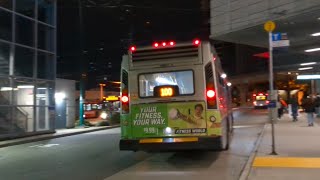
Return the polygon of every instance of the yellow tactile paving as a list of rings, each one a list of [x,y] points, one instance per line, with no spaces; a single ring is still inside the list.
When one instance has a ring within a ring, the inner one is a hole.
[[[289,168],[320,168],[320,158],[312,158],[292,157],[256,157],[254,161],[252,166],[255,167],[270,167]]]

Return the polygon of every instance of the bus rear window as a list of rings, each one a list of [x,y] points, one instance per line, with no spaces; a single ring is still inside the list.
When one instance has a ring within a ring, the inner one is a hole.
[[[153,97],[154,95],[154,88],[158,86],[172,85],[177,86],[178,86],[179,90],[179,95],[189,95],[194,94],[194,84],[193,71],[191,70],[187,70],[185,71],[176,71],[156,73],[152,73],[140,74],[138,80],[139,78],[139,96],[142,97]]]

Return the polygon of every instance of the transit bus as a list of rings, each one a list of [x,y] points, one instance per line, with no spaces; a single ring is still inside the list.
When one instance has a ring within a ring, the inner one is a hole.
[[[173,41],[156,42],[148,47],[138,47],[134,46],[130,47],[128,54],[123,56],[121,68],[121,111],[120,115],[121,131],[120,150],[145,151],[204,150],[219,150],[228,149],[232,130],[233,120],[231,105],[231,96],[225,74],[221,67],[220,61],[214,48],[209,42],[197,39],[193,41],[182,43],[177,43]]]

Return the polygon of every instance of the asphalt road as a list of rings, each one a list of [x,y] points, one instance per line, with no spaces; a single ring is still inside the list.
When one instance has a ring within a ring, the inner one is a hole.
[[[232,142],[229,151],[219,152],[197,152],[163,153],[125,152],[118,151],[118,144],[120,136],[120,129],[119,128],[78,135],[38,142],[8,147],[0,149],[0,180],[12,180],[65,179],[80,180],[123,179],[138,180],[149,179],[186,179],[217,179],[221,180],[228,179],[238,179],[243,168],[250,154],[267,118],[265,110],[242,109],[235,112],[235,127]]]

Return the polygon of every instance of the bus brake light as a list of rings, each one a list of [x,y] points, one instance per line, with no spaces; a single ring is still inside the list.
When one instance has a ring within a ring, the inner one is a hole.
[[[216,94],[214,90],[208,90],[206,94],[208,98],[212,98],[215,97],[215,93]]]
[[[128,96],[123,96],[122,95],[121,100],[123,103],[127,103],[129,100]]]

